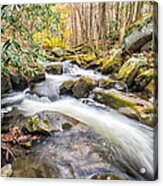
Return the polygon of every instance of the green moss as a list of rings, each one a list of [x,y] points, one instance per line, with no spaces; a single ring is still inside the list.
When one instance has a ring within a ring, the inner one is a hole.
[[[141,67],[147,66],[148,62],[147,64],[147,59],[143,57],[140,57],[138,58],[133,57],[131,58],[123,64],[123,65],[120,70],[118,74],[118,78],[123,80],[123,81],[127,83],[128,86],[131,86],[133,82],[134,78],[138,72]]]
[[[92,91],[95,85],[95,83],[91,78],[85,77],[81,77],[80,79],[76,81],[72,89],[73,93],[74,96],[78,98],[85,98],[89,95],[90,91]]]
[[[152,117],[153,117],[153,104],[152,104],[149,102],[139,98],[134,95],[131,96],[121,92],[114,89],[109,89],[111,90],[99,90],[95,92],[94,99],[97,101],[120,111],[121,109],[127,108],[127,110],[126,109],[125,110],[125,112],[122,112],[125,115],[131,118],[133,118],[133,112],[134,114],[134,118],[138,119],[143,123],[153,127],[154,125]],[[126,114],[126,110],[127,112]]]
[[[103,62],[102,68],[101,69],[103,73],[107,74],[118,71],[121,65],[122,61],[121,55],[122,51],[121,49],[117,49],[119,50],[114,50],[114,53],[113,51],[109,59]]]
[[[63,83],[60,87],[60,93],[63,94],[72,94],[72,90],[74,83],[74,81],[72,80],[68,80],[64,82]]]

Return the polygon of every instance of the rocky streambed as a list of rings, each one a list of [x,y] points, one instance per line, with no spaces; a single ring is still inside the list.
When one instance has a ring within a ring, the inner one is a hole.
[[[56,47],[46,53],[47,62],[40,62],[38,73],[34,76],[28,77],[24,77],[20,74],[13,73],[14,69],[8,74],[2,77],[1,115],[2,131],[2,176],[25,177],[72,178],[106,179],[121,180],[125,179],[134,180],[153,180],[156,174],[154,166],[157,162],[153,155],[154,143],[154,131],[156,130],[157,118],[157,74],[155,73],[156,63],[153,59],[154,53],[146,44],[151,41],[151,33],[148,28],[143,35],[139,34],[140,37],[134,38],[133,32],[139,32],[134,30],[126,38],[125,43],[126,51],[122,48],[115,48],[110,50],[106,53],[98,51],[86,44],[72,49],[63,49]]]

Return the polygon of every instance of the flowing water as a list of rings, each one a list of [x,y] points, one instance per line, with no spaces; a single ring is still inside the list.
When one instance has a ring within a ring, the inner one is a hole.
[[[56,111],[69,116],[78,120],[84,123],[91,128],[108,140],[110,144],[116,148],[119,155],[119,162],[123,162],[123,163],[128,169],[136,172],[135,174],[142,176],[141,172],[142,168],[146,171],[145,176],[151,179],[154,175],[153,166],[153,130],[147,127],[145,127],[138,122],[127,118],[121,115],[115,111],[102,105],[97,103],[90,98],[89,97],[90,104],[84,104],[82,99],[78,100],[69,96],[60,96],[56,101],[51,101],[48,97],[44,96],[40,97],[34,94],[30,94],[28,89],[23,92],[15,93],[14,92],[12,97],[11,94],[8,98],[7,95],[2,100],[3,105],[9,107],[16,103],[18,110],[26,116],[31,116],[36,113],[46,110],[52,111]],[[63,75],[58,75],[46,74],[46,80],[43,82],[37,84],[37,86],[46,87],[46,92],[50,91],[51,86],[46,86],[50,84],[49,83],[54,85],[54,88],[59,96],[59,87],[65,80],[72,79],[76,79],[83,75],[97,80],[102,79],[106,79],[107,77],[95,72],[92,70],[84,70],[75,65],[70,64],[69,62],[65,62],[63,68]],[[6,108],[1,111],[5,112]],[[18,102],[22,101],[21,104]]]

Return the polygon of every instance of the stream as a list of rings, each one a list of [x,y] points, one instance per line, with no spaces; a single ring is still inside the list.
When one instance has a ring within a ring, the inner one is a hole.
[[[111,173],[115,172],[126,179],[142,179],[140,180],[152,179],[154,174],[153,169],[153,129],[143,125],[139,122],[128,118],[122,115],[116,111],[108,107],[93,100],[91,95],[87,98],[77,99],[71,96],[59,95],[59,88],[62,83],[67,80],[75,80],[82,76],[86,76],[96,80],[107,79],[108,77],[95,72],[92,70],[85,70],[67,61],[66,62],[57,64],[63,65],[63,74],[59,75],[46,74],[46,80],[40,83],[35,84],[34,92],[32,94],[29,88],[21,92],[13,92],[9,94],[3,95],[1,103],[2,107],[1,113],[5,114],[11,112],[14,107],[16,109],[26,117],[31,116],[39,112],[46,111],[53,111],[58,112],[75,119],[85,124],[98,135],[97,139],[102,138],[105,148],[104,153],[111,149],[106,148],[108,144],[112,147],[111,151],[112,151],[115,156],[113,166],[107,168],[107,158],[105,164],[106,169],[100,169],[96,168],[96,173],[106,173],[109,169]],[[45,153],[50,153],[51,146],[54,142],[55,136],[48,139],[46,144],[40,144],[34,149],[37,151],[37,155],[40,156]],[[90,177],[93,173],[90,171],[82,173],[76,171],[80,168],[73,164],[77,174],[74,178]],[[86,164],[86,162],[80,165],[83,172],[82,166]],[[47,147],[41,150],[41,145]],[[65,156],[69,156],[68,155],[65,151]],[[93,166],[90,162],[89,167]],[[141,172],[142,168],[145,172]],[[102,143],[99,141],[98,145]],[[70,177],[72,176],[68,176],[64,178]],[[103,147],[99,147],[99,149]]]

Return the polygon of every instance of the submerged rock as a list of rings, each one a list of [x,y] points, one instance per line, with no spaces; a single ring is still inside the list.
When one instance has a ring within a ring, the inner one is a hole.
[[[111,107],[119,111],[130,118],[139,120],[140,122],[149,126],[153,127],[155,126],[154,117],[154,105],[149,102],[139,98],[132,94],[127,94],[113,89],[105,90],[101,89],[99,90],[95,90],[94,93],[94,100],[95,100],[106,105]]]
[[[95,83],[91,78],[85,77],[84,76],[80,78],[80,79],[76,81],[72,89],[73,95],[78,98],[84,98],[88,97],[88,96],[90,92],[91,91],[92,91],[95,86]]]
[[[21,177],[44,178],[89,178],[93,175],[100,174],[114,174],[121,177],[130,178],[130,176],[121,174],[120,168],[116,168],[119,159],[114,152],[108,142],[104,140],[101,136],[94,132],[90,129],[84,124],[79,121],[58,113],[45,111],[47,112],[39,113],[40,117],[42,117],[41,122],[47,117],[49,118],[49,123],[56,125],[56,124],[63,125],[63,131],[54,132],[50,137],[42,143],[35,146],[27,153],[18,158],[12,163],[13,169],[13,177]],[[112,161],[111,156],[115,156],[114,157],[115,162]]]
[[[125,62],[119,71],[118,76],[118,78],[124,81],[129,87],[133,85],[134,79],[136,76],[140,68],[148,65],[147,60],[146,58],[139,56],[141,57],[133,57],[129,59],[129,60]]]

